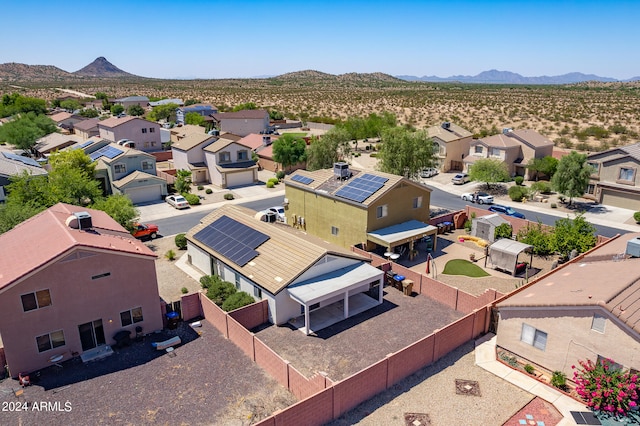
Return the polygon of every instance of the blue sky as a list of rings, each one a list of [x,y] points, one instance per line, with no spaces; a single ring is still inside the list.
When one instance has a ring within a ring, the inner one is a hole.
[[[621,79],[640,75],[640,20],[640,1],[566,1],[560,0],[522,1],[348,1],[221,1],[111,0],[98,2],[11,0],[2,7],[0,63],[11,62],[57,66],[67,71],[76,71],[102,55],[124,71],[143,76],[159,78],[234,78],[273,75],[309,69],[335,74],[354,72],[381,72],[393,75],[473,75],[492,69],[516,72],[525,76],[558,75],[574,71]]]

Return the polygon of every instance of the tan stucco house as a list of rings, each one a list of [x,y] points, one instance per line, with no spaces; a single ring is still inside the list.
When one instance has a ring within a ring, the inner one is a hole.
[[[183,137],[177,138],[177,140],[171,144],[173,167],[177,170],[190,170],[192,174],[191,179],[193,183],[197,184],[210,182],[209,174],[205,156],[204,148],[218,140],[218,136],[215,136],[205,133],[203,127],[201,132],[192,132]]]
[[[101,138],[112,142],[118,142],[126,140],[133,142],[133,148],[146,152],[161,151],[162,147],[160,124],[136,117],[129,116],[119,118],[115,116],[102,121],[98,124],[99,134]]]
[[[469,153],[469,149],[473,134],[462,127],[450,122],[444,122],[440,125],[430,127],[426,129],[428,137],[433,140],[435,153],[438,163],[438,167],[442,172],[457,171],[463,170],[463,158]]]
[[[596,170],[591,177],[584,197],[595,200],[602,204],[640,211],[640,176],[638,172],[640,165],[640,143],[611,149],[589,155],[586,161]]]
[[[211,183],[222,188],[230,188],[239,186],[255,184],[258,180],[258,167],[256,163],[252,158],[251,149],[239,142],[241,137],[237,135],[229,133],[225,133],[220,135],[216,141],[203,148],[205,160]]]
[[[220,113],[215,113],[211,114],[215,127],[222,132],[228,132],[243,137],[253,133],[258,133],[265,132],[269,127],[269,113],[265,110],[241,110],[243,111]]]

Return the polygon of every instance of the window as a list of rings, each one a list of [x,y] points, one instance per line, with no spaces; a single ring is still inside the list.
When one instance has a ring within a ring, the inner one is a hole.
[[[143,144],[145,148],[147,148],[151,145],[150,144],[149,142],[144,142],[144,144]]]
[[[240,274],[236,272],[235,273],[235,285],[236,289],[240,289]]]
[[[615,370],[622,370],[624,366],[620,364],[613,361],[612,359],[604,357],[598,354],[597,359],[597,363],[602,364],[606,361],[608,361],[608,364]]]
[[[422,201],[423,197],[421,196],[417,197],[416,196],[413,200],[413,208],[416,209],[421,208],[422,206]]]
[[[142,308],[138,307],[120,313],[122,327],[126,326],[143,321]]]
[[[151,141],[151,146],[154,147],[156,146],[156,142],[155,141]]]
[[[605,317],[597,314],[594,314],[591,328],[592,330],[597,331],[601,333],[604,333],[605,329],[606,319]]]
[[[491,148],[491,156],[496,157],[500,157],[501,153],[500,149],[498,148]]]
[[[595,185],[593,184],[588,184],[586,191],[587,194],[589,194],[593,195],[595,192]]]
[[[474,149],[474,153],[477,154],[482,154],[483,150],[483,147],[480,145],[476,145]]]
[[[231,161],[230,153],[228,152],[221,152],[219,155],[219,163],[227,163]]]
[[[332,226],[331,229],[331,234],[334,236],[338,236],[339,232],[339,228],[334,226]]]
[[[101,274],[92,276],[91,279],[94,280],[110,276],[111,274],[110,272],[106,272]]]
[[[522,328],[521,337],[521,341],[537,348],[544,351],[546,347],[547,337],[547,333],[540,331],[529,325],[523,323]]]
[[[619,180],[633,182],[634,180],[635,170],[630,168],[620,168],[619,176]]]
[[[154,166],[154,163],[151,161],[143,161],[142,164],[142,169],[143,171],[148,170],[153,170]]]
[[[147,128],[142,128],[142,133],[145,134],[147,133]]]
[[[115,164],[114,167],[114,172],[117,173],[126,173],[126,165],[122,164]]]
[[[588,162],[587,164],[591,166],[594,170],[592,174],[597,175],[599,174],[600,164],[596,162]]]
[[[39,352],[43,352],[49,350],[65,345],[65,341],[64,334],[62,330],[57,331],[53,332],[36,337],[37,346]]]
[[[33,293],[29,293],[21,296],[23,308],[25,312],[32,310],[39,309],[51,305],[51,299],[49,289],[40,290]]]
[[[237,157],[238,161],[247,161],[248,159],[248,153],[246,150],[242,150],[237,152]]]
[[[388,206],[386,205],[381,205],[383,206],[378,206],[376,209],[376,217],[379,219],[387,216],[388,210]]]
[[[260,287],[254,286],[254,296],[260,299],[262,298],[262,291]]]
[[[155,128],[149,128],[149,132],[151,133],[155,133]]]

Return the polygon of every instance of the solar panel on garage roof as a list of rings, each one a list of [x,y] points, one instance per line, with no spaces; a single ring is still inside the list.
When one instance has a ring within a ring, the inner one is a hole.
[[[35,160],[31,158],[7,152],[3,152],[3,155],[8,159],[21,162],[24,164],[36,167],[41,167],[41,165]]]
[[[84,148],[93,143],[95,141],[89,140],[85,142],[78,146],[78,148]]]
[[[339,189],[335,194],[336,196],[360,203],[369,197],[383,186],[388,179],[383,177],[370,174],[364,174],[355,178],[346,185]]]
[[[243,266],[259,254],[255,249],[268,240],[270,237],[225,215],[223,215],[215,221],[196,233],[194,238],[238,265]]]
[[[314,179],[304,176],[296,174],[297,175],[293,175],[291,179],[294,181],[307,185],[313,182],[315,180]]]
[[[104,156],[110,159],[112,159],[124,152],[123,150],[108,145],[103,147],[92,153],[90,155],[91,160],[94,161],[98,159],[99,157]]]

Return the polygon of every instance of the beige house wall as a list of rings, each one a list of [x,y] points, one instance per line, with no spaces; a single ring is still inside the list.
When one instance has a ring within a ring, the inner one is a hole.
[[[440,170],[443,172],[449,172],[452,168],[451,161],[462,162],[464,157],[469,154],[470,144],[472,140],[472,136],[463,138],[455,140],[447,143],[436,137],[432,138],[440,145],[445,147],[444,157],[440,156]]]
[[[498,326],[497,341],[498,345],[530,361],[540,365],[552,371],[558,370],[564,372],[569,379],[573,377],[572,365],[577,365],[580,360],[597,360],[598,355],[612,359],[627,368],[640,369],[640,353],[638,349],[640,342],[640,336],[636,333],[617,322],[606,309],[590,307],[581,309],[576,308],[559,310],[547,309],[500,309],[500,318]],[[546,349],[543,351],[520,340],[523,323],[547,333]],[[596,313],[606,318],[604,333],[592,330],[593,318]]]
[[[157,151],[162,150],[160,124],[141,119],[135,119],[123,123],[113,128],[109,128],[99,125],[100,137],[112,142],[116,142],[123,139],[127,139],[135,142],[134,148],[146,152]],[[142,133],[144,128],[147,133]]]

